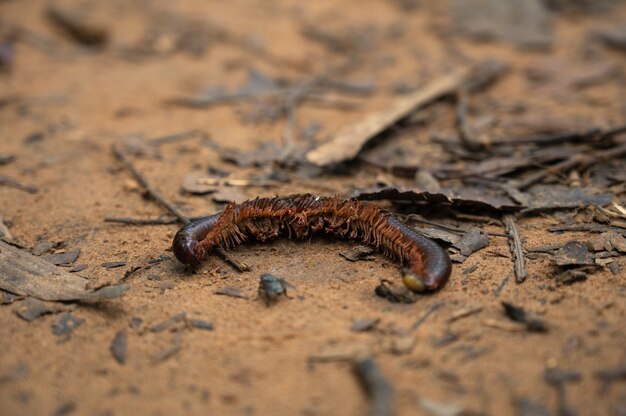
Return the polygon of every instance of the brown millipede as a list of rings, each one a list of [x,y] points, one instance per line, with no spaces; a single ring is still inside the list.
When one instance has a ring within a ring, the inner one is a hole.
[[[212,250],[217,247],[228,249],[249,240],[267,241],[283,235],[289,238],[304,238],[319,232],[343,238],[358,239],[377,248],[387,255],[407,265],[403,275],[404,284],[412,290],[418,292],[440,288],[447,280],[451,272],[451,264],[447,252],[436,243],[418,234],[403,224],[390,213],[373,204],[356,200],[344,200],[334,197],[318,197],[307,194],[299,194],[283,197],[259,198],[241,203],[228,205],[224,211],[193,222],[180,229],[174,237],[173,251],[178,260],[185,264],[197,264],[206,259]]]

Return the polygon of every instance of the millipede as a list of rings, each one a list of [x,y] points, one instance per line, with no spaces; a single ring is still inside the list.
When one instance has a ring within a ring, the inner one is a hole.
[[[240,244],[250,241],[266,242],[282,236],[292,239],[303,239],[316,234],[323,234],[346,239],[356,239],[375,247],[385,255],[399,261],[403,266],[403,282],[410,289],[416,292],[432,291],[440,288],[447,280],[451,272],[450,258],[445,250],[435,242],[417,233],[398,220],[393,214],[374,204],[353,199],[345,200],[335,197],[321,197],[308,194],[296,194],[291,196],[252,199],[239,204],[231,203],[222,212],[193,221],[180,229],[173,239],[173,251],[177,259],[184,264],[196,265],[207,259],[215,248],[231,249]]]

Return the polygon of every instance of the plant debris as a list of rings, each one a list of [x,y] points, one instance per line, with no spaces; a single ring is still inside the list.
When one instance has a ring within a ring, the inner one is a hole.
[[[381,320],[378,318],[364,318],[362,319],[355,319],[352,324],[350,329],[354,332],[364,332],[373,330]]]
[[[526,260],[516,220],[514,216],[510,214],[505,214],[503,218],[505,229],[510,238],[509,243],[510,250],[514,261],[514,271],[516,278],[516,283],[523,283],[528,275],[526,267]]]
[[[127,263],[123,261],[115,261],[111,262],[106,262],[101,264],[100,266],[103,267],[107,269],[117,268],[125,266]]]
[[[215,290],[214,293],[218,295],[228,296],[231,297],[244,299],[248,299],[248,296],[244,294],[240,288],[232,286],[224,286]]]
[[[185,322],[186,318],[186,312],[182,312],[173,316],[162,322],[151,327],[150,329],[153,333],[157,333],[162,332],[166,330],[171,330],[174,328],[178,328],[177,324]]]
[[[465,83],[469,82],[469,71],[463,70],[434,80],[426,86],[408,96],[400,98],[389,109],[367,115],[364,119],[354,124],[347,126],[335,135],[331,141],[313,150],[306,155],[307,160],[314,164],[322,166],[330,165],[354,159],[361,150],[364,145],[374,137],[390,127],[401,119],[406,117],[418,108],[447,94],[451,93]]]
[[[341,252],[338,254],[350,261],[370,260],[374,260],[375,256],[374,254],[376,250],[372,247],[369,246],[357,245],[348,250]]]
[[[505,312],[506,316],[513,321],[523,323],[526,325],[526,329],[531,332],[546,332],[548,328],[545,322],[535,317],[531,314],[527,313],[524,308],[516,306],[510,303],[506,302],[501,302]]]
[[[496,0],[456,0],[451,3],[455,30],[477,41],[504,40],[511,42],[522,48],[535,49],[546,49],[552,47],[553,39],[551,17],[543,2],[539,0],[525,0],[509,2],[504,2]]]
[[[393,405],[394,389],[392,385],[382,374],[376,362],[373,358],[365,358],[367,359],[357,360],[354,364],[354,370],[359,380],[362,384],[370,399],[368,414],[370,416],[389,416],[393,414]]]
[[[107,285],[96,288],[88,288],[88,281],[84,279],[71,274],[55,266],[48,262],[0,241],[0,289],[19,295],[30,296],[46,301],[74,301],[78,300],[97,301],[116,298],[122,296],[130,287],[126,285]]]
[[[189,324],[192,328],[210,331],[214,330],[214,324],[208,321],[200,319],[189,319],[188,322]]]
[[[73,13],[66,9],[62,9],[55,5],[48,8],[46,13],[51,22],[66,33],[75,41],[86,46],[99,47],[104,46],[108,39],[108,33],[105,28],[97,26],[93,23],[85,21],[84,17]]]
[[[571,241],[555,252],[554,259],[556,264],[560,266],[583,265],[591,265],[595,264],[593,256],[589,251],[585,244],[575,241]]]
[[[58,313],[67,309],[67,307],[62,304],[58,303],[44,302],[35,298],[28,298],[19,305],[15,312],[20,318],[30,322],[46,314]]]
[[[126,330],[119,330],[116,334],[110,346],[111,353],[116,361],[120,364],[124,365],[127,359],[128,341],[128,336]]]
[[[52,331],[55,335],[67,337],[79,326],[86,321],[81,318],[76,317],[69,312],[65,312],[58,317],[52,326]]]
[[[70,265],[75,262],[78,258],[80,254],[80,249],[76,249],[64,252],[46,255],[41,258],[57,266],[62,265]]]

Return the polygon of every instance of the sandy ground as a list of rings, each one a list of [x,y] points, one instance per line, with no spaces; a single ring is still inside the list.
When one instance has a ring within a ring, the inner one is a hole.
[[[39,188],[35,194],[0,186],[0,211],[17,241],[29,248],[42,241],[64,242],[66,249],[81,248],[78,263],[89,265],[81,274],[97,284],[118,281],[131,266],[146,266],[149,260],[168,255],[167,260],[130,276],[131,291],[121,299],[97,305],[79,305],[71,313],[85,321],[66,338],[52,333],[53,314],[27,323],[14,313],[20,302],[0,307],[0,411],[3,415],[34,414],[118,415],[227,414],[263,415],[276,414],[329,415],[366,414],[368,401],[348,361],[311,362],[311,356],[348,357],[355,351],[373,354],[386,378],[395,386],[395,410],[399,415],[444,414],[441,406],[474,414],[497,415],[521,413],[520,401],[533,401],[557,414],[558,392],[542,379],[546,368],[573,369],[581,374],[580,381],[566,384],[567,405],[581,415],[625,414],[626,384],[617,382],[604,392],[594,373],[625,363],[626,282],[624,257],[618,261],[623,272],[599,271],[583,283],[556,287],[550,277],[554,267],[540,256],[529,263],[530,278],[520,286],[511,279],[497,297],[493,292],[513,269],[506,238],[491,237],[489,246],[455,267],[449,283],[442,290],[409,305],[392,304],[373,295],[380,278],[397,280],[401,274],[396,264],[378,255],[374,261],[348,262],[337,254],[354,244],[318,238],[308,242],[284,241],[239,247],[233,254],[253,268],[241,274],[214,257],[192,274],[173,258],[170,247],[177,225],[135,226],[104,223],[104,216],[159,217],[165,212],[144,197],[129,173],[111,156],[110,145],[133,133],[153,138],[191,129],[203,131],[218,145],[250,150],[263,139],[279,143],[283,124],[242,124],[232,106],[198,110],[163,105],[165,99],[217,85],[240,86],[251,66],[274,76],[301,77],[297,69],[286,68],[231,45],[215,42],[198,58],[180,52],[127,60],[121,51],[141,38],[149,10],[163,10],[210,21],[241,35],[254,34],[274,55],[322,69],[320,62],[340,59],[299,35],[303,19],[327,28],[372,24],[380,33],[401,27],[403,33],[383,36],[373,53],[379,67],[358,69],[353,77],[378,81],[380,92],[365,100],[360,111],[341,111],[304,106],[299,122],[323,121],[320,143],[343,124],[358,119],[362,111],[386,107],[394,98],[388,88],[400,79],[417,85],[460,64],[463,59],[496,56],[515,68],[512,74],[487,93],[508,104],[524,103],[530,108],[610,124],[624,118],[624,86],[600,85],[575,98],[554,98],[545,91],[529,91],[521,67],[548,55],[575,57],[589,29],[625,19],[626,6],[608,15],[560,19],[555,26],[555,47],[551,53],[521,52],[506,43],[473,44],[462,39],[451,43],[460,53],[454,55],[434,33],[446,19],[444,4],[408,13],[391,1],[319,1],[312,4],[279,0],[216,2],[119,1],[82,3],[96,20],[104,23],[112,35],[104,51],[83,50],[53,28],[44,16],[45,1],[0,1],[0,23],[29,29],[30,40],[18,42],[12,71],[0,75],[0,96],[19,96],[21,101],[0,107],[0,153],[16,155],[16,161],[0,168],[0,173]],[[247,178],[260,170],[227,164],[214,149],[198,138],[160,146],[160,158],[132,158],[135,164],[163,195],[192,216],[212,213],[224,207],[207,196],[190,196],[180,192],[181,179],[193,170],[205,172],[208,167],[227,170],[232,177]],[[306,192],[349,196],[355,186],[375,184],[377,173],[364,168],[352,176],[330,175],[273,186],[242,188],[248,198]],[[536,313],[550,325],[547,333],[512,332],[487,325],[490,320],[505,321],[500,301],[512,302]],[[582,234],[548,234],[545,227],[559,222],[550,216],[535,216],[519,222],[528,247],[584,238]],[[260,274],[269,272],[293,284],[290,297],[269,308],[255,298]],[[180,313],[215,324],[213,332],[180,327],[156,333],[149,328]],[[108,347],[119,330],[128,331],[128,355],[124,366],[115,361]],[[416,162],[428,163],[428,131],[420,131],[412,144]],[[379,318],[375,330],[357,333],[350,330],[354,319]],[[213,291],[222,286],[237,286],[249,299],[215,295]],[[460,309],[480,305],[483,311],[450,323],[449,318]],[[410,327],[436,304],[442,304],[414,331]],[[126,261],[124,268],[104,269],[102,262]],[[610,52],[608,58],[623,68],[625,56]],[[31,143],[24,140],[37,132],[44,137]],[[443,133],[453,131],[453,125],[443,121]],[[171,357],[158,356],[174,345]],[[503,232],[497,223],[486,230]],[[436,414],[426,408],[439,406]]]

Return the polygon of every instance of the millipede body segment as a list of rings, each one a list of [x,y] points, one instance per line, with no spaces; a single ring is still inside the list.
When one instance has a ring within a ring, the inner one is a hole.
[[[403,224],[390,213],[373,204],[356,200],[344,200],[333,197],[318,197],[307,194],[298,194],[284,197],[259,198],[241,203],[228,205],[224,211],[190,223],[178,231],[173,242],[173,251],[178,260],[185,264],[198,264],[209,256],[212,249],[219,247],[229,249],[248,241],[268,241],[281,236],[296,239],[302,239],[317,233],[323,233],[342,238],[357,239],[376,248],[405,265],[403,281],[413,291],[420,292],[440,288],[447,280],[451,272],[451,264],[447,252],[436,243],[418,234]]]

